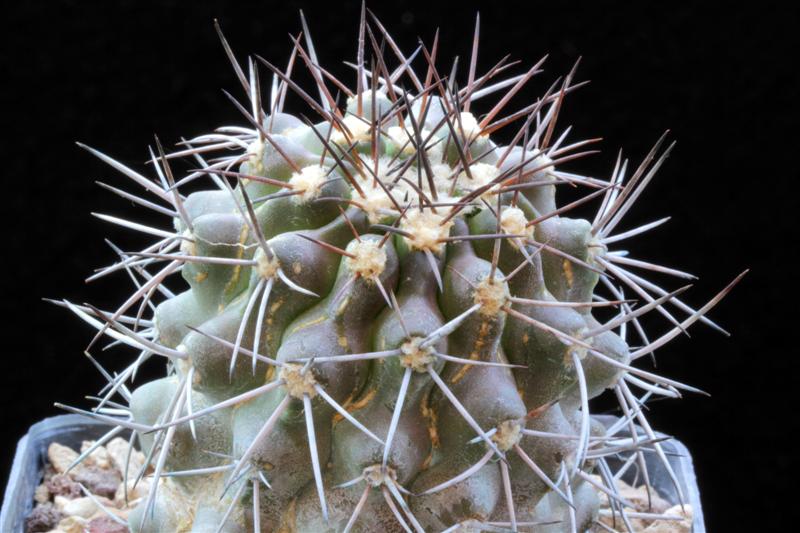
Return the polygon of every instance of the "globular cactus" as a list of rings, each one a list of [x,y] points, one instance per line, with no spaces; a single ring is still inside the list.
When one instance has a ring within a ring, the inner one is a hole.
[[[114,312],[62,302],[101,333],[140,352],[133,364],[112,376],[92,411],[75,410],[115,425],[104,441],[129,428],[147,456],[145,470],[128,475],[150,485],[149,494],[130,517],[130,529],[143,532],[344,531],[586,531],[596,521],[599,491],[623,509],[605,457],[629,449],[639,461],[645,449],[660,456],[677,484],[658,440],[644,417],[642,405],[653,396],[677,397],[691,387],[633,366],[698,320],[719,328],[703,316],[733,285],[696,310],[640,274],[642,270],[690,278],[686,273],[631,258],[608,247],[658,226],[663,220],[615,234],[622,219],[668,155],[660,140],[632,173],[619,158],[608,180],[562,171],[562,165],[587,154],[588,141],[567,143],[554,129],[563,99],[577,88],[573,71],[529,106],[506,112],[508,101],[541,69],[542,60],[521,74],[500,79],[512,65],[504,58],[483,75],[476,72],[478,25],[466,77],[436,68],[437,43],[421,46],[414,57],[404,56],[379,21],[361,14],[353,91],[319,65],[307,28],[297,39],[285,71],[257,56],[242,69],[224,38],[223,43],[247,96],[247,106],[230,97],[246,119],[245,127],[225,127],[185,142],[168,155],[158,142],[151,153],[153,180],[93,149],[84,147],[153,195],[148,200],[109,186],[115,193],[173,219],[173,228],[159,229],[101,214],[103,219],[157,238],[143,252],[120,252],[120,260],[92,277],[126,271],[136,284],[135,292]],[[589,399],[614,389],[622,410],[621,421],[607,429],[590,418]],[[154,357],[167,360],[167,376],[130,389],[140,365]],[[654,310],[671,322],[668,332],[650,340],[637,319]],[[312,97],[290,77],[303,63],[312,75],[320,98]],[[558,207],[555,190],[564,184],[589,191],[581,200]],[[285,98],[294,93],[307,103],[313,120],[284,112]],[[569,218],[570,210],[595,199],[600,205],[592,220]],[[174,295],[162,282],[179,272],[190,288]],[[174,171],[174,158],[189,158],[194,168],[180,177]],[[644,427],[645,437],[614,437],[635,423]],[[213,188],[185,195],[180,191],[204,178]],[[262,100],[260,73],[271,73],[270,98]],[[502,95],[479,116],[472,111],[491,95]],[[629,328],[638,336],[633,350],[625,339]]]

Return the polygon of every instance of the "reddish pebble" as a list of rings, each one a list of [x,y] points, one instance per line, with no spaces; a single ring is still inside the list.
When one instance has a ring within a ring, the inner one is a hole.
[[[55,474],[44,483],[52,496],[60,495],[69,499],[73,499],[82,496],[82,495],[79,485],[67,475],[63,474]]]
[[[54,505],[50,503],[45,503],[36,506],[26,520],[25,525],[25,533],[41,533],[50,531],[56,527],[59,522],[63,517],[62,513],[56,509]]]
[[[92,519],[87,526],[88,533],[129,533],[128,527],[113,520],[110,517],[104,516]]]
[[[78,470],[73,475],[75,481],[85,486],[92,494],[108,498],[113,499],[121,480],[120,476],[113,470],[106,470],[95,467],[86,467]]]

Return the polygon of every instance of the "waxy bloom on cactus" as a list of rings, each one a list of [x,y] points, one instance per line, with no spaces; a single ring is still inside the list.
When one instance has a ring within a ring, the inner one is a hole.
[[[80,145],[146,190],[147,199],[108,185],[109,190],[173,220],[165,229],[106,215],[99,218],[154,237],[142,252],[119,252],[119,261],[93,275],[126,274],[136,283],[134,293],[113,312],[62,302],[102,335],[139,353],[130,366],[112,375],[91,412],[68,408],[115,426],[97,445],[129,429],[148,458],[143,469],[127,475],[150,485],[149,494],[128,519],[135,532],[356,531],[584,531],[595,526],[601,492],[620,513],[619,527],[630,527],[607,457],[628,450],[637,468],[645,451],[659,456],[680,492],[679,484],[641,407],[649,398],[698,390],[637,365],[698,320],[720,330],[705,315],[739,278],[698,310],[679,299],[686,287],[670,292],[649,281],[652,272],[692,280],[687,273],[636,259],[612,247],[661,225],[665,219],[620,232],[621,221],[671,152],[662,137],[637,167],[620,156],[607,179],[564,171],[571,161],[589,155],[595,140],[571,141],[555,127],[564,99],[581,86],[573,70],[526,107],[509,111],[509,102],[542,68],[544,59],[518,74],[507,57],[478,73],[479,20],[468,64],[440,70],[437,38],[406,56],[379,21],[362,8],[352,88],[321,67],[305,19],[285,67],[255,56],[242,65],[219,33],[246,99],[246,104],[229,95],[244,121],[180,143],[170,154],[157,141],[150,153],[151,179],[90,147]],[[617,395],[623,417],[608,429],[590,418],[589,401],[608,389]],[[167,376],[133,388],[138,368],[149,359],[166,360]],[[638,318],[652,311],[663,316],[671,329],[659,335],[646,334]],[[558,206],[555,190],[564,185],[586,192],[582,199]],[[307,92],[292,79],[300,68],[308,69],[317,87]],[[175,294],[162,283],[179,273],[189,288]],[[569,218],[574,208],[600,205],[590,219]],[[284,111],[289,97],[308,105],[297,115]],[[173,161],[187,158],[193,169],[179,176]],[[209,190],[184,194],[187,185],[206,180]],[[645,430],[643,436],[621,437],[635,422]]]

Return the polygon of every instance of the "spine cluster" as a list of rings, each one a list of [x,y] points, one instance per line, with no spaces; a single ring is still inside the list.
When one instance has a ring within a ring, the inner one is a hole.
[[[147,456],[145,467],[129,476],[152,477],[152,491],[129,518],[136,532],[353,531],[584,531],[595,526],[600,493],[619,511],[619,529],[630,526],[607,457],[630,451],[629,468],[641,467],[644,453],[657,453],[679,486],[642,408],[649,399],[698,390],[650,371],[638,364],[698,320],[720,329],[704,315],[733,285],[696,310],[678,298],[686,287],[670,292],[650,281],[651,273],[693,278],[689,274],[634,258],[611,247],[659,226],[664,220],[619,232],[619,224],[669,154],[660,140],[634,171],[620,156],[607,180],[564,171],[570,161],[590,154],[593,140],[569,142],[555,127],[563,100],[579,86],[572,71],[529,105],[512,111],[507,104],[541,69],[543,60],[517,75],[506,57],[484,73],[477,72],[478,24],[467,74],[437,68],[437,39],[406,57],[379,21],[362,14],[352,90],[320,66],[305,21],[285,69],[256,56],[243,69],[222,37],[247,103],[230,98],[243,115],[244,126],[227,126],[182,143],[175,151],[151,150],[152,180],[92,148],[87,149],[150,193],[147,199],[108,185],[111,190],[174,221],[167,230],[102,214],[102,219],[153,236],[153,244],[138,252],[120,252],[119,261],[95,274],[127,273],[136,284],[132,295],[113,312],[62,302],[106,337],[139,351],[134,362],[109,378],[90,416],[115,425],[102,443],[129,429]],[[608,388],[618,397],[622,418],[608,429],[590,418],[589,401]],[[167,362],[166,377],[132,388],[138,367],[158,358]],[[667,332],[650,339],[638,319],[654,311],[671,323]],[[586,192],[582,198],[559,207],[555,190],[566,185]],[[292,78],[304,66],[316,83],[310,94]],[[174,294],[163,282],[179,273],[189,288]],[[302,114],[285,112],[289,97],[308,106]],[[593,203],[598,205],[593,218],[570,218]],[[175,159],[188,159],[191,169],[178,175]],[[637,423],[645,435],[618,436]],[[212,187],[186,195],[203,179]],[[264,72],[272,79],[271,90],[261,90]]]

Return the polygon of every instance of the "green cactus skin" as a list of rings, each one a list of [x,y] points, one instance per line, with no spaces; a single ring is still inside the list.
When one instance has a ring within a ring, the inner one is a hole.
[[[139,283],[136,293],[114,313],[63,303],[101,332],[140,351],[137,361],[113,377],[92,412],[67,408],[135,431],[156,487],[129,518],[134,532],[537,531],[586,531],[596,521],[599,489],[617,494],[604,458],[622,449],[663,453],[642,413],[641,404],[653,396],[675,397],[697,389],[631,366],[698,320],[719,328],[703,316],[739,278],[698,311],[631,270],[654,271],[691,279],[688,274],[628,258],[608,246],[659,224],[612,233],[672,148],[660,152],[662,138],[626,182],[626,162],[618,161],[608,181],[561,171],[586,143],[565,144],[554,132],[559,107],[575,87],[572,73],[529,108],[501,116],[505,104],[541,66],[502,81],[503,62],[481,76],[475,72],[476,43],[466,84],[460,86],[430,62],[416,75],[379,21],[362,16],[354,92],[321,71],[306,27],[304,43],[296,41],[293,58],[309,67],[321,99],[315,100],[270,62],[250,60],[246,75],[222,38],[251,106],[238,105],[249,123],[191,140],[173,154],[152,155],[159,179],[150,180],[90,147],[85,147],[152,193],[159,212],[173,217],[173,230],[156,230],[108,216],[102,218],[156,236],[160,241],[142,252],[126,254],[94,277],[126,269]],[[588,401],[613,388],[626,418],[608,430],[590,420]],[[160,356],[168,361],[167,376],[129,390],[139,364]],[[637,318],[653,310],[667,318],[672,329],[650,341]],[[289,92],[300,94],[320,120],[315,124],[282,111]],[[582,200],[558,208],[555,188],[564,183],[589,190]],[[595,199],[601,203],[593,220],[566,217],[576,205]],[[190,156],[200,170],[181,177],[172,174],[171,159]],[[269,101],[260,100],[258,71],[266,67],[275,78]],[[179,271],[190,289],[173,295],[160,282]],[[202,177],[216,187],[182,196],[179,187]],[[502,95],[479,119],[469,109],[491,93]],[[648,434],[632,441],[614,435],[638,421]],[[347,93],[347,105],[338,108],[330,95],[334,87]],[[494,133],[504,125],[512,145],[496,144]],[[374,51],[373,72],[364,68],[370,42]],[[624,340],[630,328],[639,336],[635,350]],[[378,50],[377,38],[388,43],[385,57]],[[627,296],[642,299],[637,308]]]

